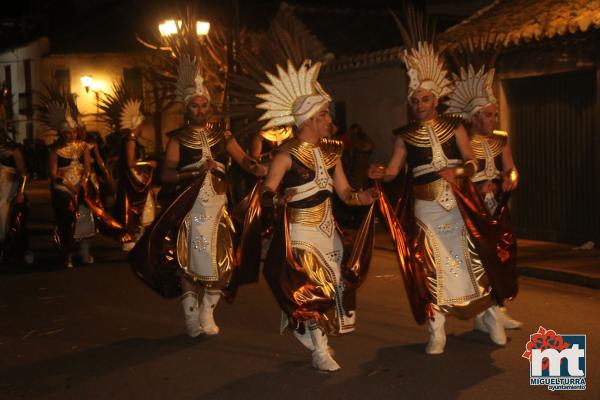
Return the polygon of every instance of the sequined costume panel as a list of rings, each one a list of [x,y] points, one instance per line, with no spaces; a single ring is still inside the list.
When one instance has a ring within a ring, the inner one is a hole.
[[[265,275],[278,301],[293,324],[302,321],[316,319],[329,333],[340,334],[352,332],[355,328],[355,310],[344,308],[352,302],[344,302],[347,292],[357,288],[347,289],[344,278],[344,246],[333,217],[331,202],[333,187],[333,171],[341,153],[341,144],[331,140],[323,140],[317,145],[313,145],[293,139],[279,150],[288,152],[292,161],[292,167],[283,178],[281,190],[295,189],[296,193],[290,200],[285,212],[284,224],[275,235],[265,262]],[[282,248],[289,251],[287,264],[274,254],[281,254]]]
[[[179,265],[183,272],[204,286],[215,289],[224,289],[229,285],[236,265],[233,244],[234,226],[227,209],[227,202],[225,174],[225,164],[219,160],[225,161],[223,149],[222,131],[211,125],[205,129],[195,130],[188,129],[180,131],[177,137],[180,144],[180,157],[179,170],[183,172],[199,168],[210,159],[216,162],[218,166],[216,170],[206,174],[192,208],[188,212],[179,228],[177,239],[177,257]]]

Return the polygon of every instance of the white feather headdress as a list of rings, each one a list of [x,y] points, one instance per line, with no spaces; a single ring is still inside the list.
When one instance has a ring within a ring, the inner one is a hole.
[[[58,131],[62,124],[66,123],[69,127],[69,128],[74,129],[78,126],[76,121],[71,117],[70,113],[66,104],[61,104],[57,102],[52,102],[48,107],[49,126],[54,129]]]
[[[444,63],[440,56],[436,53],[432,44],[419,41],[416,48],[411,48],[410,51],[404,49],[403,59],[408,71],[409,83],[409,98],[416,91],[420,89],[431,91],[436,97],[440,98],[449,94],[452,90],[452,83],[447,77],[448,73],[444,66]]]
[[[99,103],[100,115],[112,128],[119,130],[134,130],[143,123],[144,117],[141,111],[142,101],[132,95],[125,85],[124,80],[113,82],[112,93],[106,93]]]
[[[308,60],[304,61],[297,70],[289,59],[286,70],[277,65],[277,76],[267,73],[270,83],[261,83],[261,86],[268,92],[263,94],[257,94],[257,97],[265,101],[255,107],[266,111],[259,119],[269,121],[265,124],[264,129],[281,126],[290,126],[294,124],[298,127],[305,121],[311,117],[325,104],[331,102],[331,97],[323,89],[317,80],[321,64],[317,62],[311,65]]]
[[[135,130],[138,126],[142,124],[144,120],[144,116],[140,110],[142,104],[141,100],[134,100],[130,99],[125,102],[122,108],[120,115],[120,129],[126,129]]]
[[[460,67],[460,76],[454,75],[454,80],[455,90],[449,97],[445,104],[449,107],[447,112],[460,114],[465,120],[470,121],[473,115],[477,113],[482,108],[490,104],[498,104],[493,92],[493,82],[495,69],[491,69],[486,72],[483,66],[477,71],[470,63],[466,70]]]
[[[74,102],[74,98],[55,82],[45,86],[45,91],[38,93],[39,100],[36,105],[39,117],[48,127],[54,130],[59,131],[62,125],[66,123],[71,129],[77,128],[78,111]]]
[[[210,95],[204,84],[204,79],[202,75],[202,67],[198,59],[189,55],[182,55],[179,60],[177,72],[175,92],[177,100],[186,104],[193,96],[205,96],[210,102]]]

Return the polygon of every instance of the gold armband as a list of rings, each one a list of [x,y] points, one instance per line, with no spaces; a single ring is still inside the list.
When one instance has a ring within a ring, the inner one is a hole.
[[[518,171],[514,168],[511,168],[507,173],[507,177],[511,182],[515,183],[518,181],[519,177]]]
[[[455,172],[456,170],[456,176],[459,177],[472,177],[476,173],[478,165],[478,163],[476,159],[472,159],[467,161],[466,161],[462,166],[456,167]]]
[[[179,173],[176,174],[176,179],[177,183],[181,182],[182,181],[195,178],[201,175],[201,171],[199,170],[190,170],[192,171],[187,171]]]

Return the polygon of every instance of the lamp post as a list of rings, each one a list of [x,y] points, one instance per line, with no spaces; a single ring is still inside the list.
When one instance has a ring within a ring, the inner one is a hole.
[[[159,24],[158,29],[161,36],[166,37],[177,34],[182,26],[182,20],[166,20]],[[205,21],[198,20],[196,23],[196,33],[198,37],[206,36],[209,32],[210,28],[210,23]]]
[[[89,90],[93,82],[93,80],[92,76],[88,75],[84,75],[80,77],[80,80],[82,85],[85,89],[86,93],[89,93]]]
[[[80,80],[82,85],[85,89],[86,93],[89,93],[90,88],[92,88],[92,92],[93,92],[95,96],[96,114],[96,121],[99,121],[99,96],[100,90],[94,90],[93,85],[94,87],[94,83],[96,83],[91,75],[84,75],[79,78],[81,79]]]

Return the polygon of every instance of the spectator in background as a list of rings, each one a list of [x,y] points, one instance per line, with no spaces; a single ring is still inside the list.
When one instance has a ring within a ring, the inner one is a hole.
[[[360,125],[355,123],[351,125],[349,132],[349,137],[347,150],[349,157],[349,182],[354,189],[365,189],[369,187],[369,180],[367,173],[370,163],[370,159],[373,152],[374,144],[373,140],[363,131]]]

